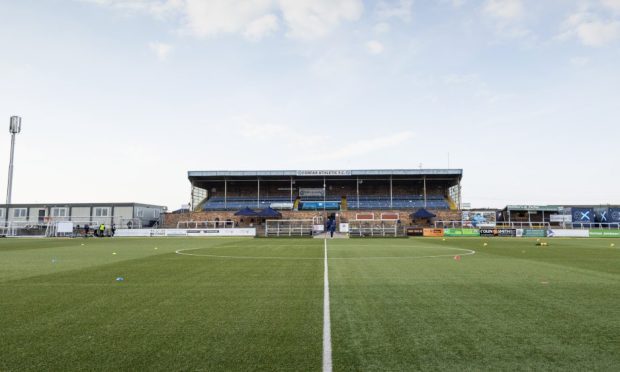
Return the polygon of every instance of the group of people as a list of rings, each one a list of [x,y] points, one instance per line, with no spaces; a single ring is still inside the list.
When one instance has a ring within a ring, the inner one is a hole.
[[[102,223],[97,227],[92,229],[93,236],[98,237],[102,237],[106,236],[106,225]],[[83,228],[83,237],[88,237],[92,228],[89,224],[85,224]],[[109,237],[114,237],[116,229],[116,225],[112,224]],[[75,236],[79,236],[81,228],[80,225],[76,225]]]

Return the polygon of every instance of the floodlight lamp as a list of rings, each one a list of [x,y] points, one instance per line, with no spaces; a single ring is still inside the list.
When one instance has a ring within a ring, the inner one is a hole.
[[[9,130],[11,134],[17,134],[21,132],[21,117],[17,116],[12,116],[10,119],[10,126]]]

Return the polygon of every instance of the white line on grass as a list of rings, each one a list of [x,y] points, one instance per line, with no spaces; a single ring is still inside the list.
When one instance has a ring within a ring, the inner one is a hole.
[[[323,318],[323,372],[332,372],[332,356],[331,333],[330,306],[328,272],[327,245],[327,239],[324,239],[324,295]]]
[[[322,260],[325,258],[313,257],[299,257],[267,256],[242,256],[218,255],[187,253],[186,251],[198,250],[204,248],[192,248],[190,249],[180,249],[175,251],[176,254],[189,256],[234,259],[261,259],[284,260]],[[421,259],[430,258],[453,257],[455,253],[450,254],[415,256],[383,256],[339,257],[326,258],[329,260],[361,260],[384,259]],[[451,247],[447,247],[443,249],[457,250],[466,253],[461,253],[460,256],[476,255],[476,251],[467,249]]]

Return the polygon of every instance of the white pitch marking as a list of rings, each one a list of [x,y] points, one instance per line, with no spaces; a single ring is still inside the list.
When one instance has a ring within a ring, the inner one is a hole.
[[[332,372],[332,356],[331,333],[330,308],[329,286],[328,275],[327,243],[327,238],[324,241],[324,295],[323,318],[323,372]]]
[[[189,250],[196,250],[201,248],[194,248],[190,249],[180,249],[175,251],[175,254],[199,257],[225,258],[228,259],[262,259],[285,260],[322,260],[325,258],[311,257],[288,257],[256,256],[240,256],[218,255],[199,254],[187,253],[184,251]],[[419,259],[430,258],[453,257],[454,253],[450,254],[435,255],[419,256],[381,256],[359,257],[336,257],[328,258],[328,260],[359,260],[382,259]],[[475,255],[477,251],[461,248],[447,247],[443,249],[459,250],[458,251],[467,252],[460,255],[462,256]]]

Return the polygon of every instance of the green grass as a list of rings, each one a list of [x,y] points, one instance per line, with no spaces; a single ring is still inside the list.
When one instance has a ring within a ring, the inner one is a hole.
[[[112,239],[0,239],[0,371],[38,370],[270,370],[321,371],[323,304],[323,241],[317,239],[118,238]],[[328,240],[333,357],[334,370],[583,370],[616,371],[620,365],[620,241],[616,239],[550,239],[548,247],[535,247],[535,239],[422,238]],[[177,249],[193,256],[175,254]],[[477,252],[467,256],[467,249]]]

